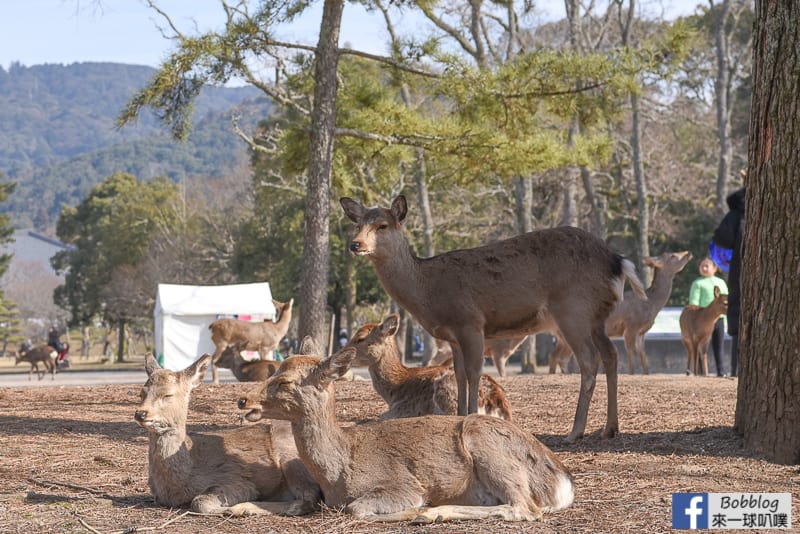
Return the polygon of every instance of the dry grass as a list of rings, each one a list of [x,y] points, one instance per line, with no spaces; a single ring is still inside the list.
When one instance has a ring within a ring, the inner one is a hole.
[[[539,524],[520,524],[497,521],[465,522],[422,526],[373,524],[354,520],[331,509],[301,518],[263,517],[232,518],[194,515],[155,506],[147,488],[147,435],[132,419],[138,399],[138,386],[0,388],[0,532],[92,532],[96,533],[151,532],[189,533],[210,532],[363,533],[386,532],[631,532],[669,532],[671,523],[671,492],[796,492],[800,479],[799,467],[774,465],[744,450],[740,439],[732,430],[736,383],[733,379],[691,378],[676,375],[620,376],[620,436],[606,441],[597,435],[605,420],[606,391],[601,375],[589,416],[588,436],[577,445],[565,446],[560,441],[570,430],[577,398],[579,378],[573,375],[528,375],[498,379],[510,396],[516,422],[556,451],[576,477],[577,498],[572,508],[545,517]],[[219,429],[239,424],[235,398],[253,385],[233,383],[216,386],[205,384],[195,391],[189,418],[190,430]],[[376,417],[384,408],[368,381],[337,384],[339,419],[352,423]],[[797,498],[792,505],[795,522],[800,521]],[[420,442],[420,454],[425,454],[425,444]]]

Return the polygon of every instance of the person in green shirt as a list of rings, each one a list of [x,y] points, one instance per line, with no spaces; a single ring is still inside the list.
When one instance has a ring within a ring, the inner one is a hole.
[[[707,257],[699,263],[700,277],[693,282],[690,289],[689,304],[703,308],[708,306],[714,299],[714,288],[718,286],[723,294],[728,294],[728,287],[724,280],[716,276],[717,267],[713,260]],[[714,327],[711,339],[711,344],[718,377],[727,376],[723,368],[724,315],[721,315]]]

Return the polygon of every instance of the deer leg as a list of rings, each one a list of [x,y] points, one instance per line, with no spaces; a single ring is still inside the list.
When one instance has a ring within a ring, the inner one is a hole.
[[[636,353],[636,341],[635,336],[630,330],[626,330],[624,337],[624,345],[626,350],[628,362],[628,374],[635,374],[634,364]]]
[[[618,374],[617,370],[618,364],[618,355],[615,347],[606,334],[603,326],[593,332],[592,339],[603,363],[605,369],[607,384],[607,421],[602,435],[606,438],[614,437],[619,431],[617,397],[618,391]]]
[[[464,362],[464,356],[462,350],[458,344],[452,342],[450,343],[453,356],[453,365],[457,386],[457,415],[466,417],[467,413],[468,404],[467,377]]]
[[[566,443],[573,443],[583,436],[586,425],[589,407],[594,391],[599,364],[599,360],[595,351],[591,344],[591,338],[587,335],[582,339],[578,336],[564,332],[566,342],[572,349],[577,359],[581,375],[579,396],[574,419],[573,429],[565,439]]]
[[[635,346],[640,358],[643,374],[647,375],[649,372],[648,364],[645,349],[645,336],[642,332],[635,337],[636,341]]]
[[[506,376],[505,363],[506,365],[506,358],[501,355],[496,354],[492,356],[499,376],[504,377]]]
[[[478,402],[479,382],[481,373],[483,366],[483,349],[484,351],[482,329],[471,329],[471,330],[459,332],[457,336],[458,342],[458,347],[461,352],[461,359],[463,363],[466,381],[467,405],[466,404],[467,412],[462,414],[461,411],[462,407],[461,388],[459,382],[459,411],[458,415],[465,415],[474,413],[478,413]],[[454,363],[458,361],[458,357],[454,357]]]

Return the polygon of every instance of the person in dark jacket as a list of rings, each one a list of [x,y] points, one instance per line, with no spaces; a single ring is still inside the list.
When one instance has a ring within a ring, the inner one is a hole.
[[[745,206],[745,188],[741,188],[728,196],[726,200],[729,208],[729,212],[724,217],[714,232],[712,239],[718,246],[733,250],[728,275],[729,299],[727,315],[728,325],[728,332],[732,338],[731,349],[731,376],[737,376],[738,344],[740,309],[740,281],[742,237],[744,228]]]

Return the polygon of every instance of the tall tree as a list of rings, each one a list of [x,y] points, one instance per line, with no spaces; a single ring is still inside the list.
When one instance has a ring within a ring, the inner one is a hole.
[[[748,155],[749,159],[742,259],[739,380],[735,427],[742,432],[747,446],[776,462],[787,464],[800,464],[800,346],[797,342],[800,325],[797,304],[800,300],[800,277],[798,271],[800,252],[800,219],[795,216],[800,200],[800,155],[797,150],[800,140],[800,58],[796,52],[800,47],[800,14],[795,3],[757,1],[755,14],[753,94]]]
[[[119,326],[121,340],[125,324],[131,317],[149,313],[148,300],[128,298],[135,294],[130,288],[134,278],[131,274],[135,268],[144,264],[155,230],[159,225],[170,226],[174,216],[172,207],[177,195],[177,187],[164,177],[143,183],[130,174],[116,173],[94,188],[89,195],[78,207],[64,208],[57,225],[57,234],[60,240],[75,247],[57,253],[51,260],[54,268],[65,276],[64,284],[57,287],[54,293],[54,301],[72,313],[71,325],[84,325],[97,315]],[[123,358],[123,347],[121,343],[118,357]],[[152,295],[152,284],[147,291]]]
[[[6,297],[3,291],[0,291],[0,340],[2,340],[2,353],[5,353],[6,344],[16,338],[19,332],[19,322],[17,305]],[[14,229],[7,214],[0,212],[0,249],[4,249],[7,244],[12,242]],[[7,201],[9,196],[15,190],[16,184],[12,182],[7,182],[3,180],[3,176],[0,172],[0,203]],[[11,261],[12,255],[8,253],[4,253],[0,255],[0,277],[2,277],[7,270]]]

